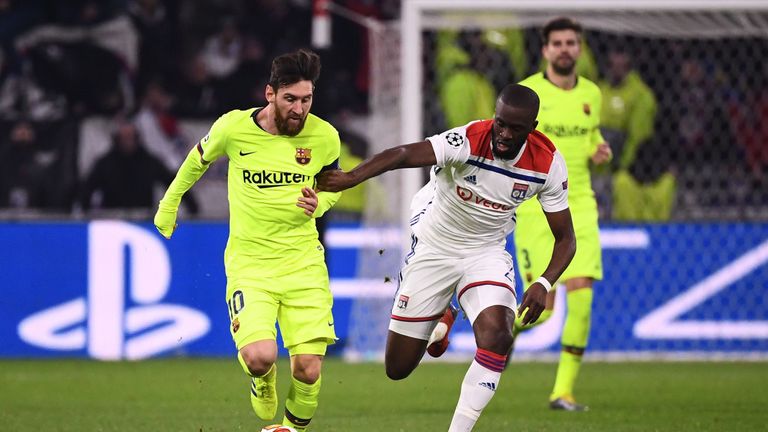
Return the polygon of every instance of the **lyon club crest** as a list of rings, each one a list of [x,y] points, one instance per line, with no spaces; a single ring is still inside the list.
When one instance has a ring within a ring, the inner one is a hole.
[[[396,306],[400,309],[406,309],[408,304],[409,298],[409,296],[404,295],[400,295],[398,301],[398,305]]]
[[[305,148],[297,148],[296,151],[295,158],[298,163],[302,165],[305,165],[309,163],[311,159],[311,149]]]
[[[526,198],[527,193],[529,186],[528,184],[518,183],[514,183],[513,190],[511,194],[511,198],[515,200],[522,200]]]

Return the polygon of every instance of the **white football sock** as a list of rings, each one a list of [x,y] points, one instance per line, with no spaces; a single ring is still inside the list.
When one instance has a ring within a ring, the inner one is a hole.
[[[469,368],[462,383],[461,392],[459,400],[448,432],[464,432],[471,431],[483,410],[492,398],[498,385],[506,356],[502,356],[483,350],[478,350],[478,353]]]

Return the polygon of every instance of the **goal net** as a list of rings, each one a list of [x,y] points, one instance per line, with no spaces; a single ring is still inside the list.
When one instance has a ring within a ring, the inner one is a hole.
[[[655,222],[724,222],[713,233],[733,240],[733,249],[709,248],[708,254],[683,253],[707,249],[703,234],[641,230],[654,248],[656,236],[667,236],[668,258],[674,256],[679,268],[661,262],[655,267],[628,262],[639,258],[609,251],[624,249],[604,236],[606,284],[620,281],[648,294],[649,300],[595,299],[595,308],[631,308],[642,328],[638,330],[628,323],[629,334],[599,334],[593,337],[605,353],[626,349],[640,351],[663,350],[739,351],[764,346],[768,335],[765,308],[725,316],[703,313],[690,304],[668,320],[696,317],[698,322],[715,320],[760,322],[758,326],[735,334],[734,347],[713,336],[698,337],[693,345],[689,336],[659,338],[660,343],[625,347],[618,338],[641,339],[649,324],[643,315],[677,294],[684,296],[687,288],[694,287],[741,256],[737,245],[750,245],[760,250],[737,290],[748,292],[767,280],[760,240],[733,226],[733,222],[768,221],[768,79],[768,5],[753,1],[638,1],[621,4],[605,1],[405,0],[400,23],[390,23],[372,34],[371,153],[399,144],[418,141],[429,135],[493,114],[493,98],[503,85],[521,80],[543,68],[539,30],[550,19],[564,15],[579,21],[585,29],[579,73],[602,86],[604,97],[603,133],[616,153],[611,167],[593,171],[593,185],[599,202],[601,222]],[[376,358],[383,348],[394,285],[386,293],[356,301],[347,353],[349,358]],[[380,177],[384,194],[376,196],[364,221],[369,227],[405,227],[409,200],[425,181],[422,170],[405,170]],[[375,245],[360,259],[360,276],[374,280],[395,279],[404,240],[399,248],[390,243],[383,257]],[[732,306],[713,296],[724,287],[699,290],[698,304],[721,308]],[[524,340],[521,346],[556,351],[556,343],[545,346]],[[613,275],[611,267],[633,271]],[[556,319],[548,332],[558,333]],[[592,332],[608,331],[597,324]],[[605,291],[621,294],[612,286]]]

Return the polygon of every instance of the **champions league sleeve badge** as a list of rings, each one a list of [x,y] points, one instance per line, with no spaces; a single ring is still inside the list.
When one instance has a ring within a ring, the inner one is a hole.
[[[445,138],[448,144],[452,147],[457,148],[463,145],[465,141],[464,137],[460,134],[456,132],[451,132],[447,134]]]

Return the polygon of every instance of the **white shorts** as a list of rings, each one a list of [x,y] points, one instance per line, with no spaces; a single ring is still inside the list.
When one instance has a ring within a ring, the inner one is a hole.
[[[517,307],[515,288],[514,268],[511,256],[502,248],[491,248],[468,257],[452,256],[437,251],[412,236],[412,248],[405,260],[405,264],[400,273],[399,284],[392,309],[389,330],[417,339],[428,340],[432,331],[444,313],[454,293],[462,309],[472,324],[483,309],[499,304],[515,311]]]

